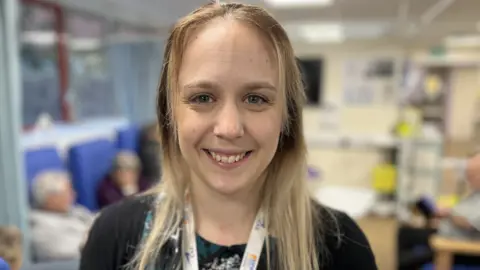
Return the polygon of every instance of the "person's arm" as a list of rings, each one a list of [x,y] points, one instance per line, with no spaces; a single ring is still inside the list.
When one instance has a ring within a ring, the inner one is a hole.
[[[469,215],[463,218],[461,219],[463,220],[457,220],[457,222],[463,222],[465,225],[469,230],[473,230],[480,231],[480,211],[477,211],[473,212]]]
[[[470,221],[468,217],[464,217],[459,215],[451,215],[450,218],[454,225],[462,229],[466,230],[470,230],[474,229],[474,228],[471,221]]]
[[[341,270],[378,270],[374,254],[368,241],[365,235],[354,220],[344,213],[338,212],[336,215],[338,225],[340,230],[340,234],[334,237],[330,236],[331,241],[339,240],[337,248],[332,250],[333,262],[335,266],[330,269]]]
[[[449,216],[450,221],[457,227],[464,230],[480,230],[480,213],[477,208],[477,201],[468,200],[463,203],[460,209],[454,208]]]

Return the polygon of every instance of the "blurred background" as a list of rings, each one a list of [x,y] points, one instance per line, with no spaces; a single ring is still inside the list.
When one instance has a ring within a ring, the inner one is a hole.
[[[413,206],[426,200],[442,208],[453,208],[468,190],[464,175],[466,158],[475,152],[480,141],[480,8],[480,0],[242,0],[238,2],[264,6],[280,21],[289,34],[303,74],[308,104],[304,109],[304,123],[309,151],[309,180],[314,196],[326,205],[345,211],[357,220],[371,242],[381,270],[396,269],[402,258],[397,241],[399,228],[406,226],[425,226],[426,218]],[[157,181],[161,172],[157,162],[158,144],[155,132],[155,97],[167,32],[177,19],[208,1],[204,0],[0,0],[0,225],[14,225],[23,235],[24,268],[32,262],[77,261],[82,240],[95,213],[105,205],[146,188]],[[58,208],[59,200],[80,210],[72,219],[59,218],[58,230],[72,223],[79,225],[76,249],[67,255],[38,254],[34,247],[52,244],[48,240],[36,238],[40,231],[52,229],[42,225],[52,212],[65,214]],[[480,243],[456,243],[447,244],[449,250],[433,247],[433,252],[480,254]],[[76,195],[62,200],[56,197],[66,192]],[[61,178],[71,186],[55,185]],[[107,196],[112,189],[119,194],[114,198]]]

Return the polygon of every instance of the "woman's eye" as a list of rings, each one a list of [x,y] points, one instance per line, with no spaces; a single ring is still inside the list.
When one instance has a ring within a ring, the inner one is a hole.
[[[211,96],[204,94],[199,95],[196,96],[191,100],[195,103],[209,103],[213,102],[213,98]]]
[[[256,95],[249,95],[248,97],[247,95],[246,101],[247,103],[252,104],[262,104],[267,102],[266,99],[260,96]]]

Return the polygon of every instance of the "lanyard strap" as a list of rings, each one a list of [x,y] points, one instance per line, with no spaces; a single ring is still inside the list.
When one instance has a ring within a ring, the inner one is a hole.
[[[255,270],[257,267],[264,243],[266,235],[266,230],[264,220],[264,215],[263,211],[258,211],[255,221],[253,225],[242,261],[241,265],[239,270]],[[197,249],[194,219],[191,204],[187,201],[185,209],[183,227],[182,234],[183,232],[183,250],[184,254],[183,259],[183,270],[199,270]]]

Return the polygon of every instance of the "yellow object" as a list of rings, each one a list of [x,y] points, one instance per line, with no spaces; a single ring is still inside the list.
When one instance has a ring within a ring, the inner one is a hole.
[[[439,94],[441,93],[442,87],[442,81],[440,77],[435,74],[431,74],[426,77],[424,84],[425,91],[428,97],[434,98]]]
[[[415,127],[407,123],[400,123],[397,127],[396,131],[397,135],[403,138],[406,138],[411,137],[415,135]]]
[[[393,165],[387,164],[380,164],[373,169],[373,186],[376,191],[383,194],[391,194],[395,192],[396,186],[396,181],[397,173],[396,169]]]
[[[407,107],[401,110],[401,118],[399,122],[396,127],[396,132],[397,136],[404,138],[408,138],[415,137],[418,133],[420,129],[422,122],[422,115],[421,111],[412,107]]]
[[[437,200],[437,206],[440,208],[451,208],[455,206],[459,201],[459,196],[457,195],[441,195],[443,196],[439,196]]]

